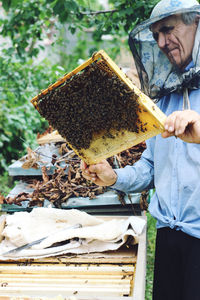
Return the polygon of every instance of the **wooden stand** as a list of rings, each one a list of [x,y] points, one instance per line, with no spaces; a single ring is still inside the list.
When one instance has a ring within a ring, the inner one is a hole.
[[[124,246],[118,250],[101,253],[93,253],[81,255],[66,255],[41,259],[14,261],[4,261],[0,262],[0,299],[24,300],[33,299],[37,300],[42,299],[56,299],[60,300],[65,299],[104,300],[102,299],[117,300],[126,298],[134,300],[144,300],[145,294],[146,247],[146,227],[139,239],[139,244],[130,247]]]

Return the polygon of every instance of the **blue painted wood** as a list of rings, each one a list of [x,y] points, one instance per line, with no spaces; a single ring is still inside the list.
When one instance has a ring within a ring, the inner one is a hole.
[[[103,194],[96,196],[97,197],[93,199],[89,199],[89,197],[77,197],[69,198],[66,204],[66,206],[94,206],[113,205],[119,205],[120,203],[117,192],[112,190],[108,191]],[[130,194],[131,199],[131,202],[127,195],[124,198],[125,203],[127,204],[131,204],[132,201],[133,204],[139,203],[140,199],[140,194],[138,193],[134,194]],[[64,204],[63,207],[65,206]]]
[[[22,168],[23,163],[24,164],[26,155],[23,157],[17,161],[16,161],[8,167],[8,172],[10,176],[41,176],[42,174],[41,167],[45,166],[47,169],[47,174],[51,176],[56,168],[51,162],[52,160],[52,155],[55,154],[59,160],[60,156],[59,151],[59,146],[57,146],[53,143],[49,143],[51,144],[45,144],[41,146],[38,147],[35,151],[40,157],[40,161],[38,161],[39,168],[37,169],[33,168],[27,169]],[[60,164],[62,167],[66,166],[65,162]],[[66,173],[67,175],[67,171],[66,169]]]
[[[117,191],[113,190],[109,190],[104,193],[105,194],[98,195],[93,199],[89,199],[89,197],[73,197],[69,198],[66,202],[62,204],[62,208],[72,207],[91,206],[91,207],[96,206],[117,205],[121,204],[120,203],[118,196]],[[33,189],[28,186],[28,184],[22,181],[19,181],[16,185],[10,192],[7,197],[14,197],[23,192],[28,193],[34,192],[33,191]],[[129,194],[131,199],[131,202],[127,194],[124,198],[125,203],[128,204],[137,204],[139,203],[141,194],[139,193],[131,193],[133,194]],[[48,203],[50,204],[49,200],[48,202]]]

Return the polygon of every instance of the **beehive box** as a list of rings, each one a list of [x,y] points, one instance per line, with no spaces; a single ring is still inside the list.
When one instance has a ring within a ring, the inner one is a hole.
[[[31,101],[40,114],[47,119],[52,127],[57,130],[66,140],[72,149],[88,164],[96,163],[105,158],[110,157],[131,147],[149,138],[158,134],[164,130],[164,122],[166,117],[150,98],[141,92],[102,49],[81,65],[50,86],[35,97]]]
[[[100,189],[95,185],[88,184],[83,178],[76,178],[76,174],[79,173],[80,160],[74,152],[66,148],[65,143],[60,146],[51,143],[42,145],[35,150],[29,150],[29,154],[21,158],[13,164],[9,166],[8,170],[10,176],[14,176],[15,186],[6,197],[4,204],[0,204],[0,212],[5,212],[12,213],[16,211],[31,211],[35,205],[48,207],[49,206],[58,207],[64,209],[70,209],[74,208],[85,211],[91,214],[103,215],[102,214],[108,215],[111,213],[121,215],[131,215],[141,215],[141,208],[144,201],[144,193],[129,193],[127,194],[107,188]],[[132,148],[111,159],[112,167],[124,167],[125,165],[133,163],[138,160],[146,146],[143,144]],[[61,178],[59,172],[54,174],[58,169],[53,163],[54,154],[59,162],[59,170],[63,171]],[[67,178],[68,170],[72,163],[72,169],[70,175],[70,179]],[[66,154],[71,153],[71,159],[68,155],[65,159],[65,152],[69,150]],[[50,177],[38,177],[44,173]],[[67,198],[63,199],[68,193],[72,194]],[[56,197],[51,198],[52,194],[53,196],[57,193]],[[28,168],[23,168],[24,163]],[[46,171],[41,171],[44,166]],[[69,161],[75,157],[75,161]],[[32,166],[38,167],[35,170]],[[65,190],[62,188],[65,183]],[[48,178],[49,182],[44,181]],[[63,152],[60,151],[61,147]],[[62,153],[64,156],[60,156]]]
[[[8,261],[0,262],[0,299],[20,300],[37,299],[64,299],[101,300],[105,299],[112,300],[128,299],[137,300],[144,300],[145,294],[145,278],[146,256],[146,228],[139,238],[139,244],[131,247],[123,247],[116,251],[89,254],[74,256],[62,256],[36,260]],[[124,215],[117,218],[126,218]],[[107,219],[111,217],[109,217],[103,217]]]
[[[98,195],[93,199],[89,199],[89,197],[71,197],[66,201],[61,204],[61,209],[76,209],[87,212],[92,215],[110,215],[111,213],[117,215],[136,215],[141,216],[142,213],[140,205],[141,193],[131,193],[127,195],[125,194],[123,197],[124,204],[121,203],[119,199],[119,192],[112,190],[107,190],[102,194]],[[13,213],[19,211],[31,211],[34,206],[30,206],[29,203],[30,200],[27,196],[27,201],[22,201],[21,205],[11,204],[0,204],[0,213],[2,212]],[[25,182],[19,181],[7,196],[8,198],[16,196],[22,193],[30,193],[34,190]],[[43,203],[43,207],[52,207],[52,203],[45,199]]]

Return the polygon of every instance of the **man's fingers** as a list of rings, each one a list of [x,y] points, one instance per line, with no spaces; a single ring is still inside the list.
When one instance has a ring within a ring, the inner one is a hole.
[[[88,165],[82,160],[81,159],[80,167],[82,171],[86,170],[88,167]]]
[[[80,165],[82,172],[82,174],[85,179],[93,181],[96,180],[96,173],[91,172],[89,168],[91,167],[89,166],[83,161],[81,161]]]
[[[103,160],[97,164],[94,164],[89,166],[89,170],[91,173],[95,173],[100,174],[106,170],[109,165],[109,163],[105,160]]]
[[[177,117],[175,123],[175,135],[178,136],[182,135],[184,133],[186,128],[188,124],[188,120],[185,119],[180,117],[181,118]]]
[[[173,136],[175,135],[172,133],[167,132],[169,131],[164,131],[162,134],[162,135],[163,138],[167,138]]]
[[[82,176],[88,180],[90,180],[96,184],[102,186],[108,186],[112,185],[116,182],[117,178],[117,174],[114,171],[110,165],[107,160],[102,160],[102,161],[96,164],[91,165],[87,166],[88,167],[84,169],[84,166],[82,169]]]
[[[82,174],[85,179],[93,181],[96,180],[97,177],[95,173],[88,173],[88,171],[82,171]]]
[[[177,111],[173,113],[167,118],[167,119],[164,126],[166,131],[169,133],[169,136],[174,135],[178,136],[183,134],[184,133],[187,126],[191,120],[191,117],[189,113],[188,115],[188,111]]]
[[[168,116],[164,124],[165,130],[162,134],[162,137],[166,138],[171,136],[174,135],[178,137],[187,142],[194,142],[199,143],[200,135],[200,117],[198,113],[192,110],[186,110],[182,111],[177,111]]]
[[[175,129],[175,123],[177,116],[179,112],[178,111],[173,113],[169,116],[168,116],[165,122],[164,127],[166,131],[170,133],[174,133]]]

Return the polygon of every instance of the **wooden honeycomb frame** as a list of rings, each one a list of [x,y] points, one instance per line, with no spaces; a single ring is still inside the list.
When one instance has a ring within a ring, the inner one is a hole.
[[[140,131],[137,133],[125,130],[118,131],[114,130],[111,130],[112,138],[106,137],[104,136],[105,132],[99,134],[95,134],[90,145],[89,149],[83,149],[79,150],[73,147],[68,143],[81,159],[82,159],[88,164],[92,164],[100,162],[103,159],[105,159],[125,150],[164,131],[164,124],[166,117],[165,115],[148,96],[141,92],[112,60],[105,52],[104,50],[99,50],[101,51],[96,52],[92,57],[76,68],[71,72],[67,74],[43,91],[38,95],[31,100],[31,102],[38,111],[38,102],[41,97],[61,85],[75,75],[83,70],[95,61],[102,62],[108,66],[108,68],[118,76],[118,78],[126,84],[130,90],[134,90],[134,93],[138,95],[138,100],[140,107],[140,111],[138,114],[140,120],[147,130],[144,132]]]

